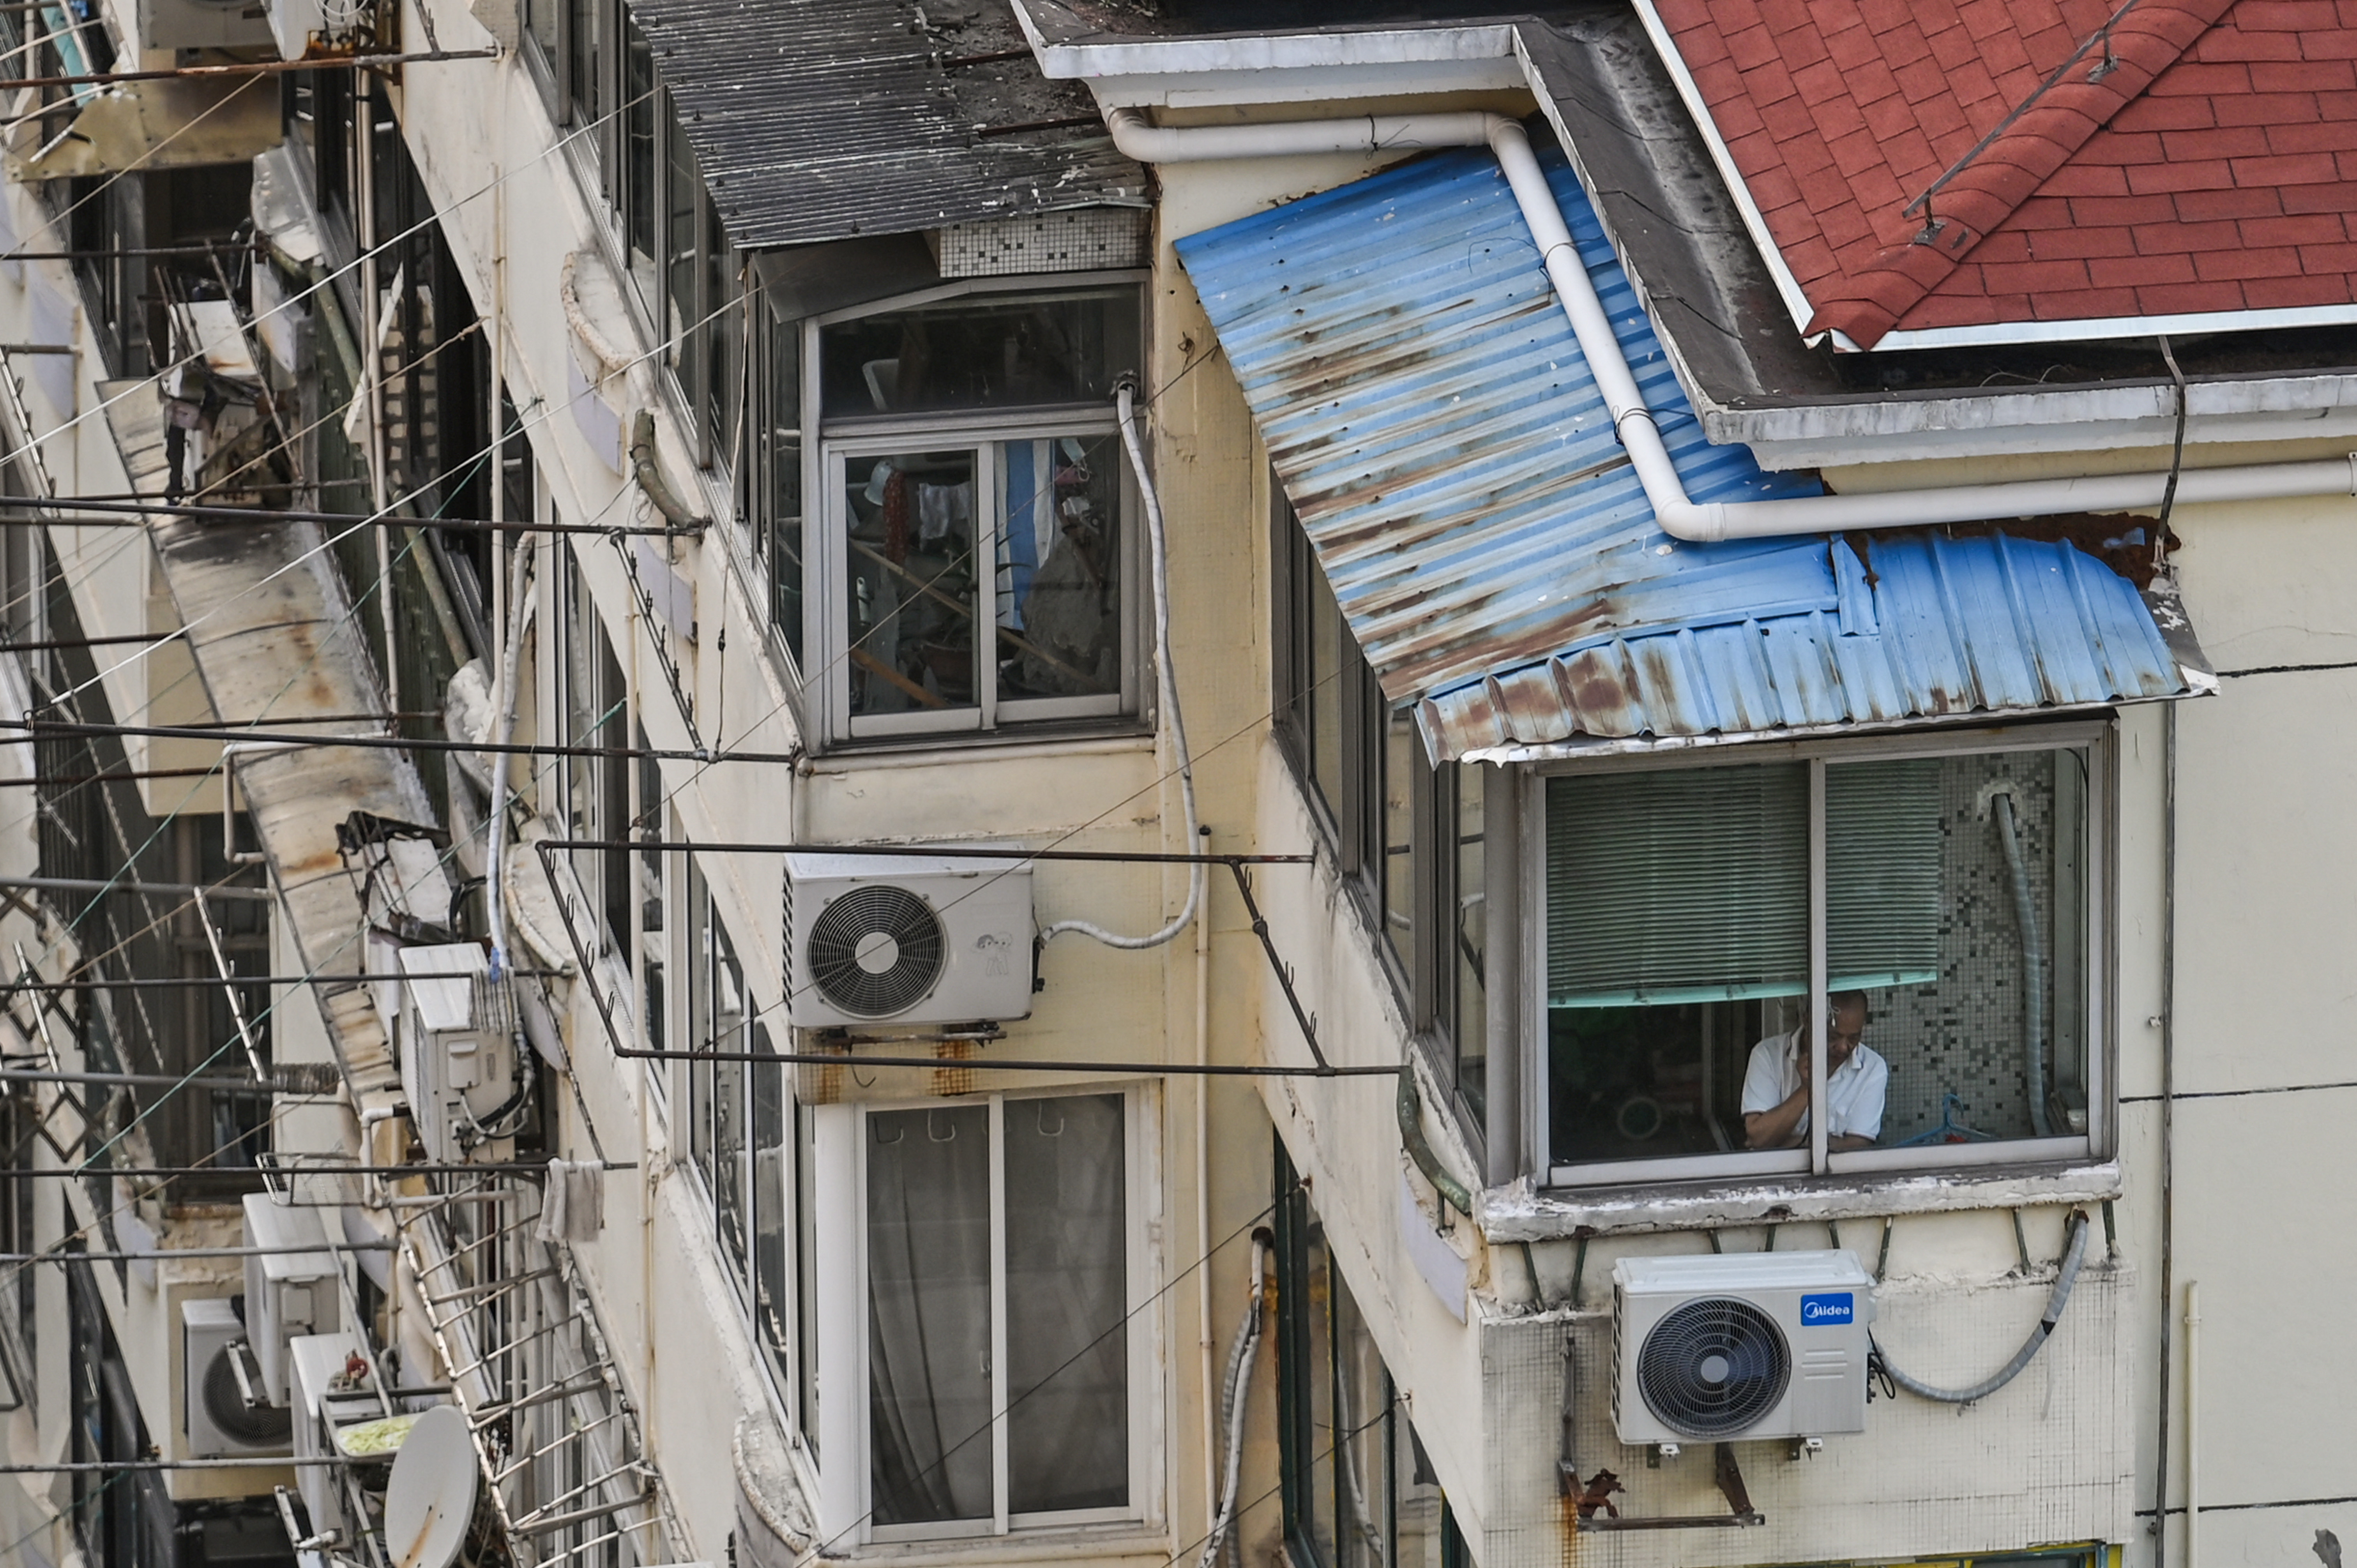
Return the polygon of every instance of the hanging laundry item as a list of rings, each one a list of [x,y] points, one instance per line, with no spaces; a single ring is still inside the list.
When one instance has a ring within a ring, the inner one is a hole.
[[[921,484],[917,485],[918,540],[920,545],[933,546],[952,539],[961,542],[972,537],[973,484],[969,481],[951,485]]]
[[[540,1240],[582,1242],[595,1240],[602,1229],[603,1163],[597,1160],[573,1161],[553,1158],[548,1163],[542,1208],[535,1232]]]

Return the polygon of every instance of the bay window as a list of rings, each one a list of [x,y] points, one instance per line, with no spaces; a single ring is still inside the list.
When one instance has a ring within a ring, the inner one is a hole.
[[[554,661],[561,744],[569,748],[622,748],[630,733],[627,683],[573,549],[560,542],[554,581],[558,625],[564,628],[560,655]],[[626,852],[614,846],[623,835],[629,812],[630,764],[620,757],[568,755],[560,758],[556,774],[566,832],[576,839],[609,841],[608,848],[576,855],[572,861],[599,919],[598,950],[608,952],[628,944],[631,931],[630,872]]]
[[[528,58],[554,124],[575,132],[568,145],[583,187],[604,208],[613,258],[644,328],[658,341],[689,418],[686,427],[701,467],[732,469],[738,456],[746,322],[738,313],[740,254],[729,239],[682,123],[679,107],[656,66],[656,51],[624,0],[527,0],[522,15]]]
[[[2101,986],[2104,731],[2083,725],[1990,736],[1783,747],[1755,758],[1733,753],[1707,766],[1644,760],[1544,777],[1535,783],[1536,843],[1543,845],[1534,1000],[1544,1021],[1543,1082],[1545,1161],[1558,1182],[2083,1156],[2104,1133]],[[1760,1118],[1748,1140],[1745,1115],[1802,1094],[1800,1120]],[[1831,1050],[1811,1032],[1818,1010]]]
[[[766,575],[769,614],[798,673],[804,671],[805,575],[802,510],[803,482],[802,330],[799,323],[781,319],[765,303],[748,309],[751,370],[746,380],[746,437],[742,458],[732,467],[737,479],[738,509],[751,527],[750,548],[758,571]],[[767,291],[758,291],[756,298],[768,299]]]
[[[1276,1358],[1281,1496],[1287,1554],[1297,1568],[1461,1568],[1469,1560],[1402,1396],[1374,1345],[1371,1328],[1336,1263],[1312,1198],[1280,1144],[1276,1152]]]
[[[630,874],[630,885],[636,896],[639,938],[632,965],[638,984],[640,1015],[647,1049],[665,1049],[668,1035],[665,977],[669,963],[670,885],[667,856],[658,850],[639,850],[635,872]],[[637,812],[632,818],[635,834],[643,843],[661,843],[668,826],[673,838],[680,836],[675,815],[661,804],[665,799],[659,765],[651,755],[651,746],[641,725],[632,725],[632,746],[640,753],[635,771]],[[659,1098],[662,1098],[663,1075],[656,1070],[648,1077]]]
[[[718,1255],[746,1312],[757,1349],[789,1420],[816,1449],[815,1251],[812,1171],[813,1125],[809,1109],[794,1103],[787,1064],[716,1059],[683,1063],[686,1149],[710,1203]],[[746,972],[700,870],[689,860],[686,875],[686,1036],[693,1050],[767,1055],[775,1049],[748,990]]]
[[[1029,292],[948,290],[942,299],[820,320],[803,341],[816,350],[823,527],[798,582],[790,574],[804,562],[799,526],[772,525],[773,598],[781,615],[799,606],[810,678],[819,682],[829,733],[843,738],[998,731],[1018,725],[1122,718],[1140,707],[1141,575],[1131,483],[1111,403],[1114,384],[1138,363],[1138,296],[1134,287],[1092,285]],[[782,441],[773,415],[762,420],[759,440]]]
[[[1272,566],[1274,721],[1319,824],[1329,835],[1341,877],[1374,929],[1377,953],[1394,983],[1412,1033],[1423,1038],[1466,1133],[1479,1144],[1486,1135],[1487,1078],[1485,832],[1486,769],[1480,766],[1432,765],[1409,704],[1387,702],[1340,611],[1296,514],[1273,482]]]
[[[1121,1091],[996,1096],[864,1111],[861,1157],[867,1530],[872,1540],[911,1540],[1139,1519],[1151,1454],[1140,1437],[1146,1345],[1130,1313],[1145,1297],[1137,1237],[1134,1101]]]

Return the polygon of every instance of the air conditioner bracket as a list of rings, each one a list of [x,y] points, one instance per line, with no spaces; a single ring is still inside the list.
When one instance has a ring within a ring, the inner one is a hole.
[[[1764,1515],[1753,1508],[1731,1444],[1723,1442],[1715,1444],[1715,1479],[1730,1505],[1727,1515],[1646,1517],[1590,1517],[1583,1513],[1577,1523],[1580,1531],[1645,1530],[1759,1526],[1767,1522]]]

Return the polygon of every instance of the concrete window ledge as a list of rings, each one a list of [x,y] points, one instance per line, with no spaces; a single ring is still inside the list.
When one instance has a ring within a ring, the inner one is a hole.
[[[741,1568],[788,1568],[821,1549],[806,1495],[776,1419],[766,1411],[739,1419],[733,1439],[733,1455],[738,1487],[736,1513],[736,1559]]]
[[[1011,1563],[1031,1562],[1080,1562],[1106,1566],[1128,1563],[1139,1568],[1167,1568],[1176,1546],[1168,1531],[1135,1523],[1019,1532],[1005,1536],[952,1537],[926,1541],[852,1545],[848,1540],[830,1546],[828,1558],[845,1557],[873,1563]]]
[[[1475,1217],[1489,1242],[1544,1241],[1589,1236],[1720,1229],[1953,1211],[2097,1203],[2122,1194],[2121,1165],[2115,1160],[1806,1176],[1743,1183],[1699,1183],[1589,1189],[1537,1187],[1529,1177],[1477,1194]]]

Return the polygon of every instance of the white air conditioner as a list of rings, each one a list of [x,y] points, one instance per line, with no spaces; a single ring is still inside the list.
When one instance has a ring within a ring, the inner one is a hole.
[[[318,1208],[281,1206],[267,1192],[243,1196],[246,1245],[269,1251],[246,1257],[244,1309],[250,1344],[262,1380],[261,1396],[280,1408],[289,1404],[291,1364],[286,1347],[293,1337],[328,1332],[339,1326],[340,1282],[337,1256],[326,1248],[328,1240]]]
[[[804,1029],[1000,1021],[1028,1017],[1032,1002],[1034,931],[1030,865],[1023,860],[807,854],[786,856],[787,1009],[791,1025]]]
[[[1872,1280],[1849,1251],[1624,1258],[1614,1265],[1614,1419],[1621,1442],[1631,1444],[1812,1437],[1864,1431]]]
[[[292,1428],[289,1413],[282,1405],[250,1405],[245,1395],[253,1377],[249,1370],[242,1380],[232,1358],[245,1347],[248,1333],[230,1300],[216,1298],[183,1302],[181,1310],[184,1339],[184,1407],[188,1458],[224,1458],[284,1454],[289,1450]]]
[[[265,0],[139,0],[136,19],[140,47],[145,49],[235,48],[273,42]]]
[[[267,0],[268,31],[284,59],[297,59],[308,52],[312,38],[327,33],[327,20],[319,0]]]
[[[478,944],[448,944],[404,948],[398,955],[402,974],[399,1060],[414,1123],[429,1159],[441,1163],[495,1162],[512,1157],[514,1123],[522,1108],[514,1008],[508,983],[489,979],[486,953]]]
[[[347,1329],[331,1334],[297,1337],[290,1341],[294,1452],[297,1458],[331,1459],[337,1453],[334,1435],[341,1427],[380,1417],[383,1408],[376,1395],[372,1371],[357,1336]],[[301,1467],[296,1474],[297,1487],[314,1534],[344,1530],[343,1491],[334,1465],[323,1463]],[[365,1370],[356,1379],[347,1374],[356,1359]]]

